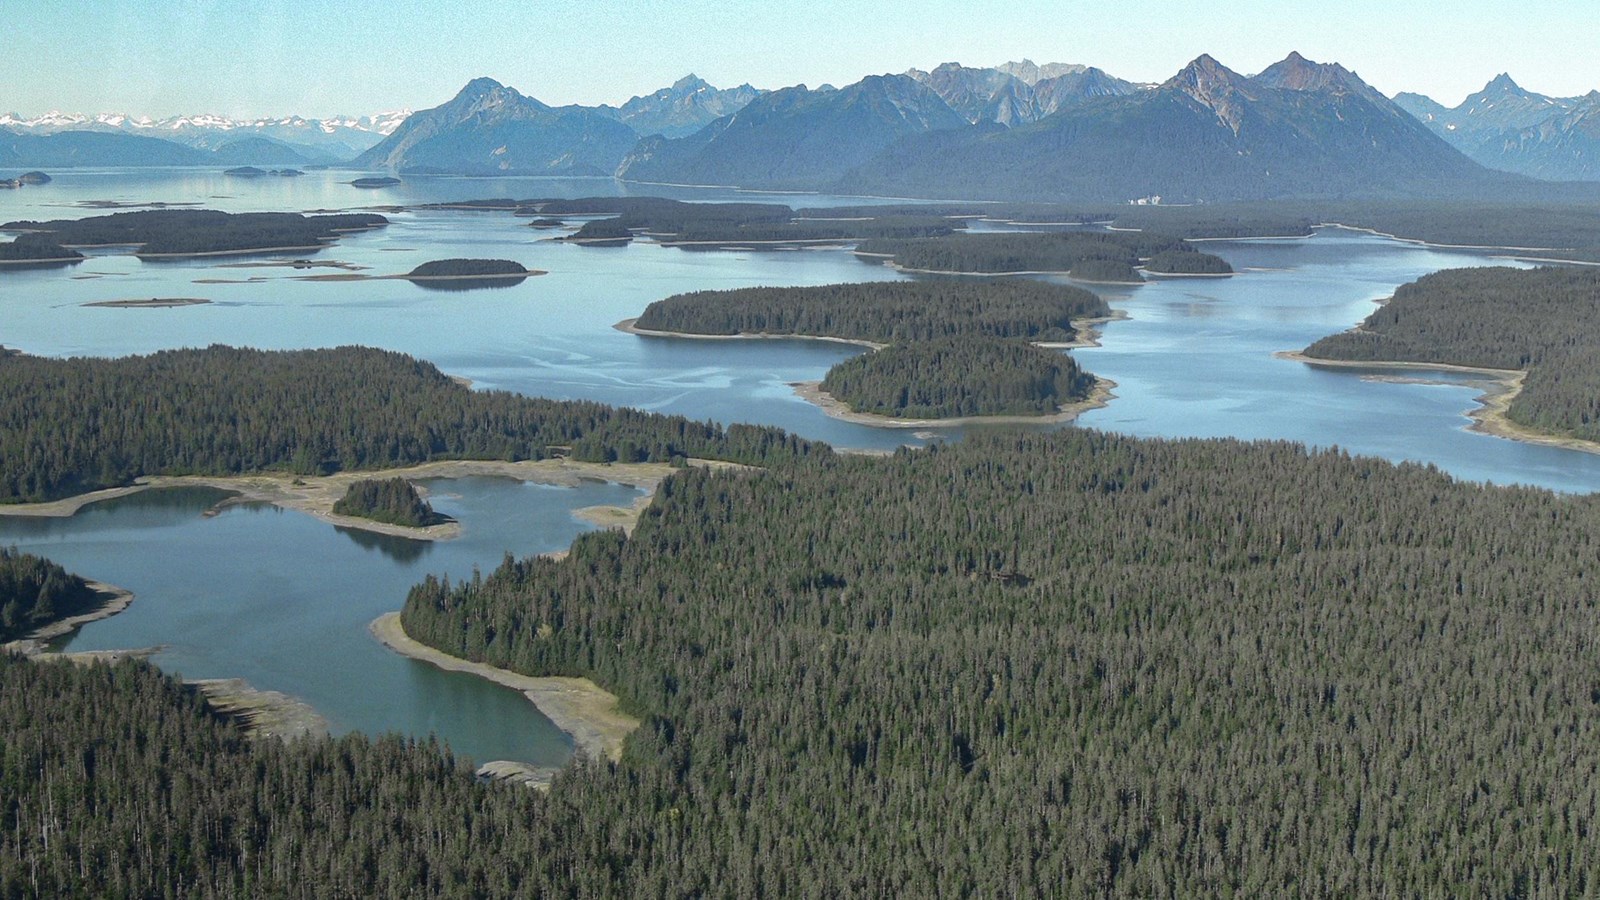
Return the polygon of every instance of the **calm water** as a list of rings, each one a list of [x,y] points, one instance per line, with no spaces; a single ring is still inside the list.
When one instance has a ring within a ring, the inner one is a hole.
[[[482,386],[560,398],[582,398],[707,419],[769,423],[846,448],[884,448],[921,441],[911,434],[836,422],[793,396],[789,383],[816,379],[855,349],[804,341],[704,342],[634,337],[611,328],[655,299],[693,289],[897,279],[903,276],[840,251],[691,252],[648,245],[596,249],[555,243],[507,213],[393,212],[388,229],[348,237],[313,258],[362,267],[363,274],[397,274],[427,260],[452,256],[505,257],[551,273],[508,288],[458,293],[427,291],[402,281],[315,282],[299,278],[341,269],[297,270],[261,259],[143,264],[130,257],[101,254],[71,269],[0,274],[0,343],[43,355],[113,355],[216,343],[287,349],[360,343],[409,352]],[[191,677],[236,676],[307,699],[340,729],[436,731],[469,757],[559,762],[571,751],[565,739],[514,693],[397,658],[369,639],[365,623],[402,603],[406,588],[430,571],[469,576],[473,565],[491,569],[507,550],[520,555],[564,547],[583,527],[568,511],[601,502],[626,502],[627,488],[593,486],[574,491],[468,480],[434,487],[460,497],[438,504],[468,526],[463,540],[429,546],[330,533],[330,527],[294,513],[242,508],[201,520],[209,497],[136,497],[47,524],[0,519],[0,540],[43,552],[82,574],[132,588],[140,597],[128,613],[86,628],[73,647],[169,646],[157,662]],[[1398,285],[1440,268],[1500,263],[1475,254],[1437,251],[1331,229],[1307,240],[1209,243],[1243,274],[1231,279],[1172,279],[1130,288],[1096,288],[1130,318],[1105,326],[1102,347],[1076,351],[1085,368],[1118,382],[1117,400],[1081,418],[1083,425],[1140,435],[1282,438],[1391,458],[1427,461],[1464,478],[1586,492],[1600,489],[1600,456],[1520,444],[1465,431],[1480,385],[1469,378],[1441,377],[1439,384],[1385,383],[1352,371],[1321,371],[1271,356],[1355,324]],[[0,220],[83,216],[82,201],[189,202],[235,211],[345,209],[377,204],[501,197],[663,194],[687,199],[768,200],[799,206],[863,202],[858,199],[627,186],[605,179],[417,179],[377,193],[350,188],[348,173],[246,181],[180,170],[143,172],[57,172],[54,184],[0,193]],[[171,309],[86,309],[88,301],[158,297],[207,297],[213,305]]]

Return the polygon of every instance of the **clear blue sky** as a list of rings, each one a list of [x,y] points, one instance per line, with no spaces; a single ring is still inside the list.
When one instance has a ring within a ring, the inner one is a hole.
[[[954,62],[988,66],[1015,59],[1085,63],[1135,81],[1161,81],[1204,51],[1242,73],[1256,72],[1295,49],[1314,60],[1343,62],[1386,94],[1413,89],[1451,105],[1503,70],[1530,90],[1567,97],[1600,87],[1600,5],[1594,0],[1319,0],[1179,0],[1009,0],[812,0],[806,3],[665,0],[391,0],[0,0],[0,110],[35,115],[50,110],[161,115],[203,112],[236,115],[364,113],[439,105],[475,76],[488,75],[551,104],[621,102],[693,72],[720,86],[849,83],[865,75]]]

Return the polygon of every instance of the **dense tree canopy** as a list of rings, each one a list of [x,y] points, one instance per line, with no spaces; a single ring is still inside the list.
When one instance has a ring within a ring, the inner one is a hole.
[[[794,287],[764,287],[679,294],[650,304],[636,322],[638,328],[696,334],[787,334],[834,337],[883,343],[959,335],[980,335],[1066,343],[1077,335],[1071,320],[1107,316],[1111,312],[1100,297],[1082,289],[1027,280],[953,280],[949,279]]]
[[[83,612],[97,601],[98,596],[82,578],[71,574],[50,560],[20,552],[15,548],[0,547],[0,644],[20,638],[51,622]]]
[[[1545,431],[1600,441],[1600,333],[1594,326],[1600,319],[1600,272],[1590,268],[1547,267],[1529,270],[1494,267],[1449,270],[1431,274],[1397,289],[1395,295],[1354,330],[1323,338],[1304,351],[1311,357],[1349,361],[1416,362],[1528,370],[1523,387],[1506,411],[1511,421]]]
[[[13,221],[0,226],[0,230],[20,232],[17,243],[23,244],[39,242],[75,246],[135,245],[140,256],[236,252],[268,249],[317,247],[336,238],[342,232],[374,228],[389,224],[387,219],[378,214],[354,213],[308,216],[295,213],[228,213],[212,210],[182,209],[153,209],[82,218],[45,221]]]
[[[1061,405],[1087,397],[1095,378],[1081,371],[1068,355],[1021,341],[984,336],[962,336],[895,344],[836,364],[827,373],[820,387],[855,411],[893,417],[927,418],[1009,415],[1042,415],[1056,412]]]
[[[974,273],[1067,272],[1093,280],[1141,280],[1133,269],[1146,259],[1168,251],[1179,250],[1195,254],[1190,265],[1227,266],[1222,260],[1202,261],[1210,255],[1200,253],[1179,239],[1145,232],[1061,231],[1057,232],[1005,232],[961,235],[913,240],[870,240],[858,245],[858,253],[888,256],[896,266],[913,270]]]
[[[666,482],[630,539],[611,532],[581,537],[566,560],[525,559],[460,584],[431,580],[412,591],[403,617],[409,633],[449,652],[531,673],[590,674],[647,717],[616,774],[557,785],[550,799],[630,850],[603,863],[614,894],[1286,896],[1579,896],[1600,884],[1600,846],[1590,839],[1600,808],[1600,666],[1592,649],[1600,617],[1591,592],[1600,509],[1592,499],[1455,482],[1433,469],[1233,440],[1148,441],[1071,430],[1049,434],[989,433],[887,459],[836,457],[745,474],[686,473]]]
[[[666,461],[683,456],[706,456],[760,464],[770,456],[809,452],[812,446],[774,429],[736,425],[725,430],[711,424],[576,401],[550,401],[499,391],[471,391],[422,361],[397,353],[365,348],[270,352],[218,346],[115,359],[49,359],[20,355],[0,356],[0,501],[54,499],[155,474],[233,474],[274,469],[304,474],[389,467],[440,459],[535,459],[561,454],[594,461]]]
[[[531,274],[522,264],[510,260],[494,259],[451,258],[430,261],[417,266],[407,276],[417,278],[480,276],[513,276]]]
[[[403,477],[383,479],[363,479],[350,484],[344,496],[334,503],[332,510],[337,515],[360,517],[383,523],[413,527],[425,527],[450,520],[435,511],[409,480]]]

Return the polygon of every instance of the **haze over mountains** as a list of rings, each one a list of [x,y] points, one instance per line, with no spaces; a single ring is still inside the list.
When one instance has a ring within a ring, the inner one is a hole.
[[[719,89],[693,75],[615,107],[551,106],[489,78],[474,79],[446,104],[405,116],[237,122],[204,116],[153,122],[120,116],[0,118],[0,166],[117,165],[163,165],[335,163],[414,174],[615,176],[635,181],[967,199],[1206,202],[1276,198],[1382,198],[1479,196],[1531,188],[1495,168],[1547,179],[1600,179],[1600,91],[1583,98],[1550,98],[1524,91],[1503,75],[1452,111],[1414,93],[1390,100],[1341,65],[1314,63],[1294,53],[1255,76],[1243,76],[1204,54],[1162,84],[1140,86],[1084,65],[1023,61],[985,68],[946,63],[930,70],[871,76],[841,88]],[[177,147],[130,140],[149,135],[171,138]]]
[[[1600,180],[1600,90],[1581,97],[1553,98],[1523,89],[1507,74],[1500,74],[1452,110],[1421,94],[1399,93],[1394,101],[1468,156],[1486,166],[1549,180]]]

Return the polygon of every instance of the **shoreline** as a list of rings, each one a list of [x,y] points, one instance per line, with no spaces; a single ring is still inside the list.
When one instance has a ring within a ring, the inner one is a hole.
[[[1371,368],[1401,371],[1441,371],[1483,376],[1492,382],[1475,400],[1478,406],[1464,413],[1471,421],[1466,430],[1484,435],[1525,443],[1600,455],[1600,443],[1532,430],[1510,420],[1507,415],[1509,407],[1523,387],[1528,371],[1425,362],[1331,360],[1307,356],[1301,351],[1279,351],[1273,354],[1277,358],[1325,368]]]
[[[821,389],[821,382],[800,382],[791,384],[796,395],[817,407],[828,416],[842,421],[875,427],[895,429],[956,427],[969,425],[1058,424],[1073,421],[1085,412],[1107,406],[1115,397],[1114,390],[1116,383],[1107,378],[1096,376],[1094,386],[1088,396],[1081,400],[1061,405],[1055,413],[1040,415],[1004,415],[956,417],[939,419],[913,419],[858,412]]]
[[[536,708],[572,739],[576,750],[594,758],[603,758],[615,763],[620,761],[625,739],[642,723],[618,709],[618,699],[588,679],[556,676],[539,677],[523,675],[486,664],[457,658],[416,641],[404,632],[399,611],[378,616],[368,627],[374,637],[396,653],[446,670],[471,674],[523,693]],[[495,763],[484,763],[485,768]]]
[[[457,521],[419,528],[386,524],[360,518],[332,514],[332,507],[353,481],[378,478],[443,479],[479,476],[505,477],[527,482],[575,488],[584,478],[626,485],[646,491],[646,504],[662,480],[676,470],[666,463],[605,464],[549,459],[516,462],[460,460],[437,461],[399,468],[342,472],[327,476],[296,476],[285,473],[263,473],[235,476],[143,476],[130,486],[106,489],[46,503],[0,505],[0,515],[43,517],[69,517],[89,504],[159,488],[176,487],[208,487],[236,494],[213,509],[239,503],[262,502],[312,516],[326,524],[424,541],[447,540],[460,536],[463,526]],[[585,521],[631,528],[643,506],[636,501],[631,510],[618,507],[590,507],[577,512],[589,514]]]
[[[612,327],[616,330],[642,337],[657,337],[699,340],[799,340],[831,342],[864,347],[873,350],[881,349],[888,345],[861,339],[852,339],[828,336],[790,334],[752,333],[748,332],[728,335],[707,334],[641,329],[636,326],[639,317],[633,317],[618,322]]]
[[[70,634],[84,625],[109,618],[126,610],[136,597],[131,591],[103,582],[86,580],[86,585],[100,596],[99,604],[89,611],[48,623],[17,640],[6,643],[0,649],[18,652],[31,659],[46,657],[78,658],[78,654],[66,654],[49,650],[48,644]],[[126,651],[111,651],[119,654]],[[95,651],[97,655],[105,651]]]

